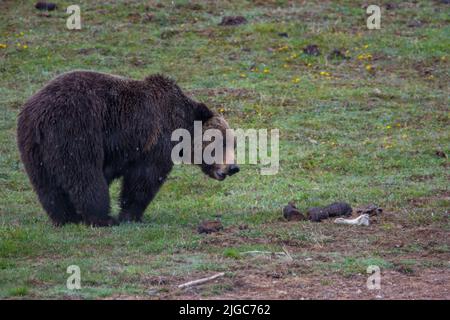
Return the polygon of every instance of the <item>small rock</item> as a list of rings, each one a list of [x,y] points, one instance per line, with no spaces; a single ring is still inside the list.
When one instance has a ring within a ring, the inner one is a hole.
[[[334,49],[328,56],[329,59],[349,59],[349,57],[345,55],[342,51],[338,49]]]
[[[315,56],[319,56],[320,54],[320,53],[319,49],[317,45],[313,44],[314,45],[309,45],[303,49],[303,52],[306,54]]]
[[[217,232],[221,230],[223,230],[223,226],[221,222],[216,220],[205,220],[199,225],[197,229],[198,233],[202,234],[203,233],[209,234],[210,233]]]
[[[385,6],[386,10],[391,10],[398,9],[399,7],[397,3],[386,3]]]
[[[247,19],[245,17],[241,16],[224,16],[219,24],[221,26],[231,26],[245,24],[247,23]]]
[[[180,33],[180,31],[178,30],[166,30],[162,32],[161,31],[160,38],[163,39],[167,39],[171,38],[176,35]]]
[[[376,88],[373,90],[373,94],[377,96],[380,96],[382,93],[380,89]]]
[[[436,153],[436,156],[443,158],[448,158],[447,154],[443,151],[441,150],[436,150],[435,155]]]
[[[422,27],[423,23],[419,20],[414,20],[410,22],[410,24],[409,22],[407,26],[411,28],[415,28]]]
[[[149,289],[147,292],[148,295],[153,296],[158,294],[159,290],[157,289]]]
[[[369,216],[380,215],[383,211],[383,209],[373,204],[371,204],[367,206],[362,208],[357,209],[357,213],[361,215],[362,214],[368,214]]]
[[[149,22],[153,21],[153,20],[155,16],[154,14],[150,13],[145,13],[143,16],[142,21],[145,22]]]
[[[47,2],[40,1],[35,4],[35,8],[42,11],[52,11],[56,9],[57,7],[57,5],[55,3]]]
[[[305,216],[297,209],[293,201],[292,201],[288,203],[288,205],[283,208],[283,216],[289,221],[295,221],[306,220]]]

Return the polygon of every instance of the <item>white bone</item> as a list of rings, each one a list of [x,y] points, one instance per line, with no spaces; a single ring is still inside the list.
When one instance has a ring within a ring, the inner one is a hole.
[[[350,219],[338,218],[333,221],[336,223],[341,224],[356,225],[360,225],[369,226],[370,223],[369,216],[368,214],[363,214],[358,217],[354,219]]]

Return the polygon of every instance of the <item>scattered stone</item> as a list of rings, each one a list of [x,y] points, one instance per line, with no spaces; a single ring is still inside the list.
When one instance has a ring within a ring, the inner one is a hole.
[[[248,229],[248,225],[247,224],[243,224],[238,226],[239,230],[247,230]]]
[[[408,275],[414,274],[414,269],[411,267],[401,264],[397,264],[394,266],[394,270],[400,273],[405,274],[410,274]]]
[[[310,208],[307,212],[308,219],[314,222],[319,222],[323,220],[331,217],[346,216],[350,216],[353,210],[349,204],[344,202],[336,202],[328,206],[322,207],[316,207]]]
[[[161,31],[160,38],[163,39],[167,39],[171,38],[176,35],[180,33],[180,31],[176,30],[166,30],[162,32]]]
[[[158,294],[159,293],[159,289],[151,289],[147,290],[147,295],[152,296],[154,296]]]
[[[136,57],[132,57],[130,60],[130,63],[135,66],[141,66],[145,65],[145,62],[142,60]]]
[[[228,56],[228,59],[231,61],[235,61],[240,59],[240,55],[238,53],[232,52],[234,53],[230,53]]]
[[[154,20],[155,15],[152,13],[145,13],[142,18],[142,21],[145,22],[150,22]]]
[[[407,26],[411,28],[417,28],[422,27],[423,23],[419,20],[414,20],[410,22],[410,24],[409,22]]]
[[[238,25],[245,24],[247,23],[247,19],[245,17],[241,16],[224,16],[219,24],[221,26],[233,26]]]
[[[380,215],[383,211],[383,209],[373,204],[371,204],[367,206],[362,208],[357,209],[357,213],[360,214],[368,214],[369,216]]]
[[[78,53],[84,55],[88,55],[96,51],[96,49],[94,48],[82,48],[78,50]]]
[[[149,279],[149,283],[154,286],[158,286],[167,285],[169,282],[167,278],[160,276],[156,276]]]
[[[349,59],[349,57],[345,55],[342,51],[338,49],[334,49],[328,56],[329,59]]]
[[[297,209],[294,202],[292,201],[288,203],[288,205],[283,208],[283,216],[289,221],[295,221],[306,220],[305,216]]]
[[[203,233],[209,234],[210,233],[217,232],[221,230],[223,230],[223,226],[221,222],[216,220],[205,220],[199,225],[197,229],[198,233],[202,234]]]
[[[435,152],[436,156],[443,158],[448,158],[447,154],[443,151],[441,150],[436,150]]]
[[[386,10],[392,10],[400,8],[398,7],[400,6],[396,3],[386,3],[385,6]]]
[[[54,3],[40,1],[35,4],[35,8],[42,11],[52,11],[56,9],[57,7],[58,6]]]
[[[317,45],[313,44],[314,45],[309,45],[303,49],[303,52],[308,55],[318,56],[320,55],[320,51]]]

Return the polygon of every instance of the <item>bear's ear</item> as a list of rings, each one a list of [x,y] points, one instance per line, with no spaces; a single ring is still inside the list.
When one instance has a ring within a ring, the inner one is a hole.
[[[213,117],[213,113],[206,105],[202,103],[198,103],[196,106],[195,113],[195,120],[202,121],[204,122],[208,120]]]

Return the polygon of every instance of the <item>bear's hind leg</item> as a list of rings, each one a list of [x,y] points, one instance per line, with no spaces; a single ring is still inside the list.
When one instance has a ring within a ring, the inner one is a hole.
[[[109,215],[110,211],[109,200],[109,189],[106,180],[99,174],[93,174],[89,177],[80,177],[75,187],[69,187],[68,190],[70,197],[77,211],[82,217],[83,221],[85,224],[97,227],[110,226],[117,225],[117,221]]]
[[[46,188],[38,190],[38,195],[43,207],[48,214],[52,221],[55,226],[61,226],[67,223],[80,223],[82,219],[81,215],[78,215],[68,196],[60,187],[56,187],[46,186]]]

